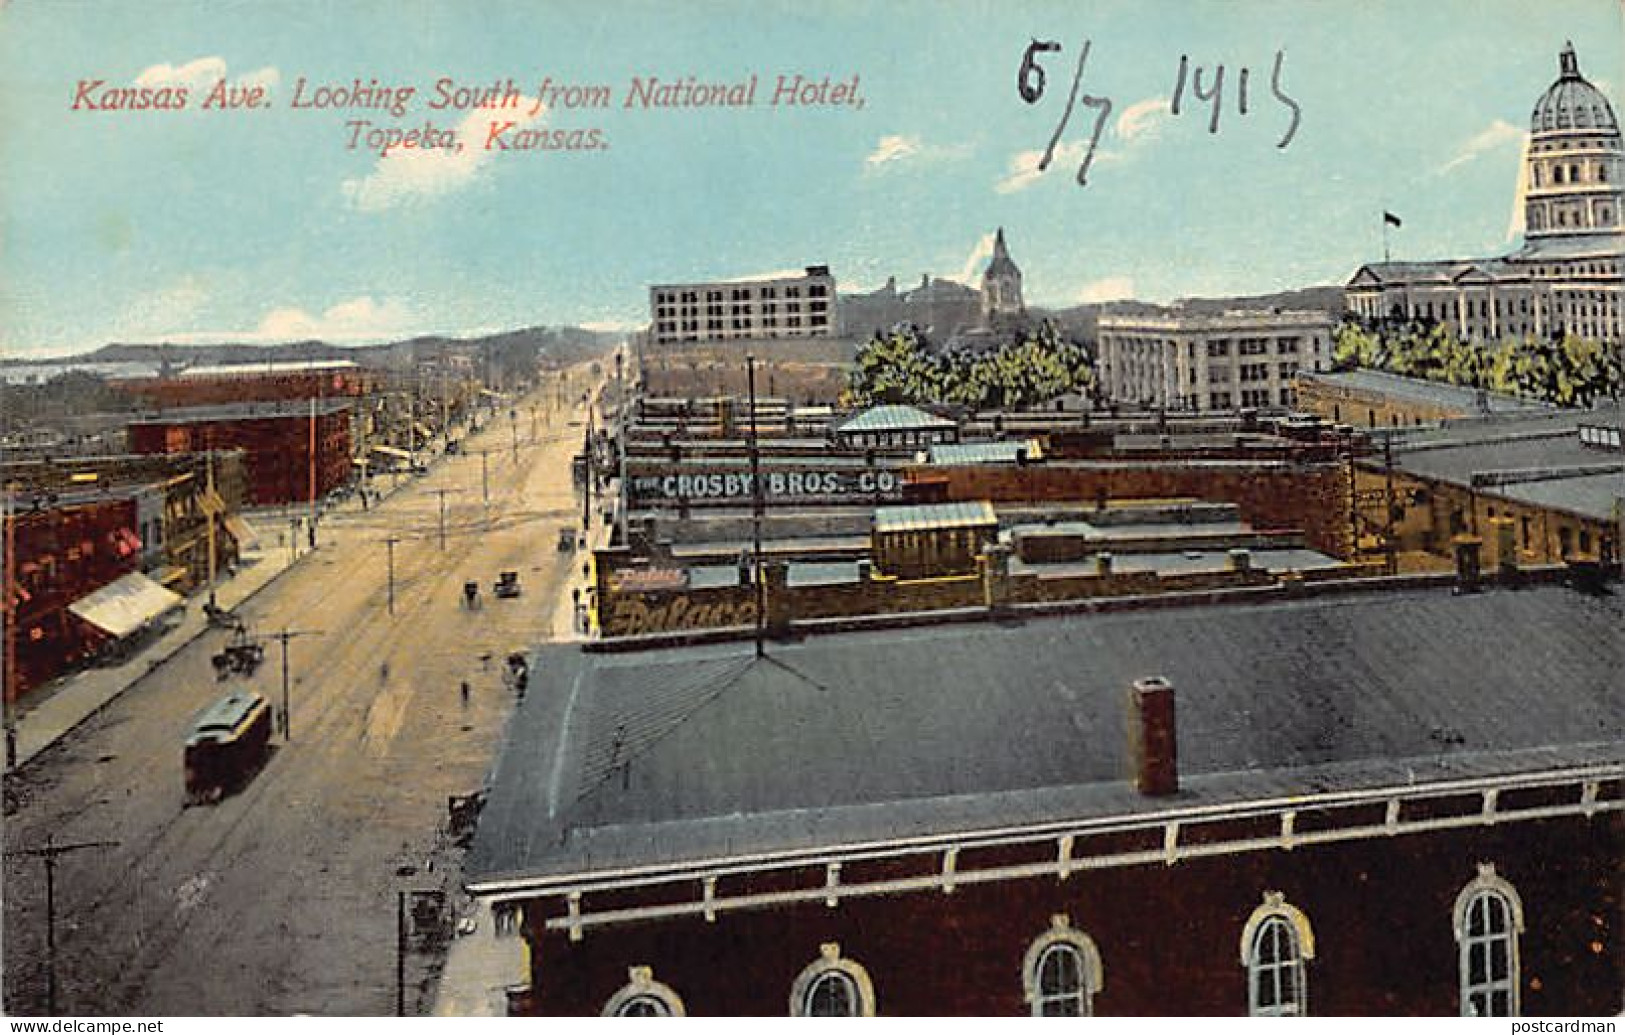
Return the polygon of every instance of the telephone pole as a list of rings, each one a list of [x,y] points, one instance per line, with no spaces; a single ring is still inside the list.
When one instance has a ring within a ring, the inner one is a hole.
[[[291,723],[289,641],[300,636],[317,636],[325,634],[325,630],[292,630],[285,628],[279,632],[265,635],[263,639],[273,639],[281,642],[281,668],[282,700],[281,723],[283,737],[285,742],[291,742]]]
[[[47,990],[46,1014],[57,1013],[57,986],[55,920],[55,869],[58,857],[73,851],[87,849],[117,847],[121,843],[114,841],[92,841],[55,844],[54,835],[47,835],[44,848],[21,849],[5,852],[6,857],[38,857],[44,860],[46,880],[46,956]]]
[[[389,615],[394,616],[395,583],[394,578],[394,548],[399,539],[392,536],[385,540],[387,551],[387,609]]]
[[[762,528],[764,505],[760,474],[760,458],[757,434],[754,354],[747,354],[747,377],[750,418],[749,443],[749,456],[752,481],[752,511],[753,573],[756,608],[754,632],[756,657],[765,655],[765,588],[762,565]]]

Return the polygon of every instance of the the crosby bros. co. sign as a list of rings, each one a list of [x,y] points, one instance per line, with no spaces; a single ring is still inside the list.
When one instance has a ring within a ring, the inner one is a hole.
[[[874,500],[895,501],[901,499],[903,480],[896,470],[872,468],[828,469],[805,469],[764,471],[761,475],[763,496],[766,501],[785,500],[833,500],[847,498],[857,501]],[[667,473],[631,474],[630,479],[631,494],[636,502],[681,501],[750,501],[754,492],[753,477],[749,470],[728,468]]]

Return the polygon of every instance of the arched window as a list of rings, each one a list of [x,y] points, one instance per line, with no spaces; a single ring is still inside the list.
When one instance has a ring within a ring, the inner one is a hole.
[[[607,1000],[601,1014],[606,1017],[684,1017],[686,1013],[681,997],[670,987],[653,979],[651,967],[630,967],[628,983]]]
[[[1519,936],[1525,928],[1521,900],[1512,885],[1497,875],[1492,864],[1479,864],[1478,876],[1460,891],[1453,910],[1453,928],[1459,951],[1460,1014],[1465,1017],[1518,1016],[1520,1011],[1519,984]]]
[[[1025,997],[1033,1016],[1093,1016],[1093,997],[1103,988],[1101,959],[1098,950],[1088,935],[1072,927],[1066,914],[1051,917],[1051,929],[1035,939],[1027,951],[1023,964],[1023,981]]]
[[[1308,1013],[1306,961],[1314,959],[1314,942],[1312,929],[1305,914],[1285,901],[1281,892],[1264,893],[1263,903],[1253,911],[1244,927],[1240,946],[1242,962],[1247,971],[1249,1016],[1300,1016]]]
[[[839,944],[826,943],[820,946],[820,958],[807,966],[793,981],[790,998],[791,1016],[835,1017],[873,1016],[875,1011],[875,997],[872,983],[866,970],[855,961],[841,958]]]

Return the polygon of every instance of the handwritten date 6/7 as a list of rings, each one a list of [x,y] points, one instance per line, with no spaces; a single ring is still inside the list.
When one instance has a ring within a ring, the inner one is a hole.
[[[1213,66],[1211,80],[1204,86],[1204,66],[1196,65],[1193,70],[1187,55],[1181,55],[1170,104],[1170,114],[1180,116],[1188,84],[1193,98],[1209,105],[1208,132],[1217,134],[1224,108],[1225,65]],[[1034,39],[1026,49],[1017,74],[1017,92],[1024,102],[1034,104],[1043,96],[1047,83],[1046,71],[1038,62],[1039,55],[1063,50],[1059,42]],[[1037,166],[1040,173],[1047,169],[1079,98],[1078,94],[1092,41],[1084,39],[1065,107]],[[1088,146],[1076,176],[1078,185],[1087,187],[1087,175],[1113,104],[1111,98],[1086,94],[1080,99],[1085,106],[1097,112],[1090,134]],[[1285,149],[1294,137],[1301,119],[1301,106],[1285,92],[1282,82],[1284,51],[1277,50],[1274,57],[1270,80],[1270,92],[1274,99],[1290,112],[1290,121],[1276,148]],[[1237,112],[1243,116],[1249,113],[1249,68],[1241,66],[1236,77]]]

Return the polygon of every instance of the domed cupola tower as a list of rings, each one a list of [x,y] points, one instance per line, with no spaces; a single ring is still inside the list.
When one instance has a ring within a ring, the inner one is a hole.
[[[1531,116],[1531,136],[1527,154],[1528,187],[1524,205],[1526,237],[1530,242],[1555,237],[1618,233],[1622,226],[1622,138],[1614,110],[1603,93],[1581,75],[1572,43],[1566,43],[1559,56],[1559,77],[1538,100]]]

